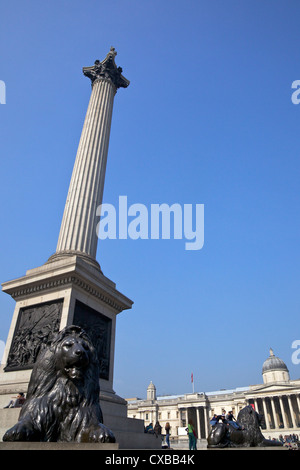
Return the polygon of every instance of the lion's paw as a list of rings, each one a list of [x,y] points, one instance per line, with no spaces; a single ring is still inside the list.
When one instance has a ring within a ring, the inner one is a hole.
[[[89,442],[114,443],[116,440],[114,434],[107,427],[102,424],[99,424],[99,427],[93,429],[89,431]]]
[[[6,432],[3,437],[3,441],[35,441],[39,440],[39,439],[35,430],[31,423],[24,423],[20,420],[19,422],[7,431]]]

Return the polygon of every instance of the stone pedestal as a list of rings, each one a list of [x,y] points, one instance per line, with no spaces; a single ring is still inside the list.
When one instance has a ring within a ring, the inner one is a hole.
[[[115,284],[82,258],[77,256],[70,257],[56,261],[28,271],[24,277],[4,283],[2,287],[3,291],[11,295],[16,301],[15,309],[5,348],[0,374],[0,393],[15,393],[26,388],[29,381],[31,370],[38,354],[41,343],[50,341],[55,333],[68,325],[75,324],[84,328],[91,338],[98,351],[101,362],[100,386],[102,393],[108,396],[114,396],[113,386],[114,354],[116,323],[116,315],[126,309],[131,308],[133,302],[118,291]]]
[[[0,451],[40,451],[67,451],[71,452],[76,451],[103,451],[105,452],[110,451],[114,451],[114,452],[119,450],[119,444],[86,443],[83,444],[62,442],[51,442],[47,443],[39,442],[30,442],[26,443],[16,442],[0,442]]]
[[[15,425],[18,420],[20,409],[15,408],[5,409],[0,409],[0,451],[3,450],[113,450],[117,449],[121,450],[130,449],[156,449],[158,450],[162,448],[162,442],[161,438],[151,434],[144,434],[144,422],[141,420],[127,418],[125,406],[114,406],[110,407],[108,402],[104,401],[102,409],[104,412],[104,419],[105,423],[113,432],[116,438],[116,444],[99,444],[53,443],[47,443],[39,442],[35,443],[19,442],[3,442],[2,437],[8,429]]]
[[[115,433],[119,449],[161,449],[161,442],[155,436],[144,434],[144,421],[127,418],[127,402],[116,394],[113,388],[114,357],[116,324],[116,317],[121,311],[131,308],[133,302],[118,291],[115,284],[107,278],[88,262],[77,256],[70,256],[27,271],[25,276],[2,284],[2,289],[16,300],[16,304],[0,371],[0,442],[6,430],[17,422],[20,409],[3,409],[18,392],[27,392],[33,364],[39,351],[39,343],[51,340],[51,335],[71,324],[82,326],[93,339],[101,357],[100,400],[104,424]]]

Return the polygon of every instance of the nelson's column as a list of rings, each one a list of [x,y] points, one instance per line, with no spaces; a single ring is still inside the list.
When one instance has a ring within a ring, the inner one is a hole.
[[[115,64],[116,50],[111,48],[105,59],[101,62],[97,60],[92,67],[83,67],[83,74],[91,79],[92,89],[76,157],[62,220],[56,251],[44,265],[27,271],[25,276],[2,284],[2,290],[15,298],[16,304],[6,344],[0,372],[0,408],[4,407],[13,395],[21,391],[26,393],[32,368],[39,351],[43,344],[51,340],[52,336],[67,325],[75,324],[84,328],[90,336],[97,349],[101,365],[100,383],[101,395],[101,405],[105,422],[114,430],[115,426],[110,422],[108,417],[121,417],[126,420],[126,409],[125,400],[117,396],[113,389],[114,354],[116,319],[117,314],[132,307],[133,302],[117,290],[115,283],[104,276],[96,259],[97,241],[96,224],[96,210],[102,201],[114,98],[118,89],[128,87],[129,82],[122,74],[122,69]],[[0,422],[0,430],[6,425]]]

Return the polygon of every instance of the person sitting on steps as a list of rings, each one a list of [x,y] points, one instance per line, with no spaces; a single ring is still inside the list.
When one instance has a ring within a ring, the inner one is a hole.
[[[8,404],[8,405],[3,408],[21,408],[25,401],[25,396],[23,392],[19,392],[21,393],[18,393],[17,397],[12,397],[16,399],[15,400],[11,399]]]

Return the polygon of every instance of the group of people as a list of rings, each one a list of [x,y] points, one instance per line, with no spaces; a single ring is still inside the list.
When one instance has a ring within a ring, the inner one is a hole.
[[[223,409],[221,415],[214,414],[210,421],[211,426],[214,426],[221,421],[221,422],[225,424],[229,424],[235,428],[236,429],[243,429],[241,425],[237,422],[233,414],[233,412],[231,409],[226,415],[226,411]]]
[[[157,437],[162,434],[162,427],[159,423],[159,421],[157,421],[153,429],[153,424],[151,423],[145,427],[144,432],[146,433],[155,434]],[[171,427],[169,422],[167,422],[165,426],[165,430],[166,434],[165,435],[166,444],[167,448],[170,448],[170,431]]]
[[[189,420],[188,426],[186,429],[189,439],[189,450],[197,450],[197,434],[192,420]],[[162,434],[162,426],[159,424],[158,420],[153,428],[153,423],[151,423],[145,427],[144,431],[145,433],[156,434],[156,436],[158,436]],[[165,426],[165,438],[166,448],[170,448],[170,434],[171,427],[169,422],[167,422]]]
[[[300,443],[299,436],[294,434],[289,434],[291,435],[284,435],[286,436],[280,435],[278,439],[285,447],[295,448],[299,449],[300,447]]]
[[[25,401],[25,394],[22,392],[21,392],[17,394],[17,397],[12,397],[12,398],[9,402],[7,406],[3,407],[6,408],[21,408]]]

